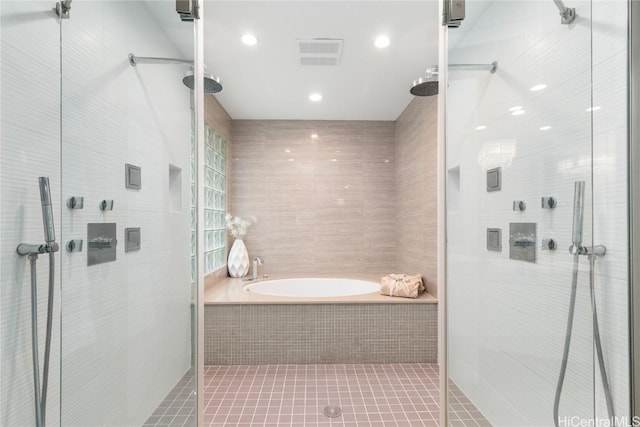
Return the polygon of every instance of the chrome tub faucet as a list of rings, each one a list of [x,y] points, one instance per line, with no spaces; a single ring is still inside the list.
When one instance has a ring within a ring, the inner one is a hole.
[[[252,276],[252,280],[257,280],[258,278],[258,266],[263,264],[264,262],[262,258],[257,256],[253,258]]]

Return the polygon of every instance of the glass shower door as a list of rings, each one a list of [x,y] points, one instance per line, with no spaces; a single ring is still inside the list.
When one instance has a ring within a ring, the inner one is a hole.
[[[108,425],[128,426],[153,425],[196,425],[195,406],[194,352],[196,299],[192,286],[191,235],[195,224],[190,205],[192,114],[192,92],[181,82],[189,64],[130,63],[130,56],[194,59],[193,22],[181,22],[175,11],[175,2],[135,1],[79,1],[72,4],[69,19],[62,20],[62,64],[61,233],[62,237],[61,424],[67,426]],[[169,33],[164,20],[176,20],[178,29]]]
[[[459,28],[448,29],[448,64],[472,64],[498,62],[497,72],[448,70],[446,163],[447,173],[447,297],[449,398],[448,414],[450,425],[553,426],[556,411],[558,425],[572,425],[575,421],[607,417],[606,389],[600,375],[590,283],[590,256],[575,254],[593,250],[594,243],[621,248],[622,241],[594,241],[594,236],[605,237],[593,227],[601,184],[594,183],[594,168],[605,153],[594,154],[594,124],[601,106],[594,104],[593,67],[595,53],[593,31],[595,9],[589,1],[569,2],[578,17],[571,23],[563,23],[553,1],[467,1],[467,16]],[[615,369],[616,342],[611,334],[617,318],[602,314],[600,329],[604,344],[604,366],[609,370],[617,413],[625,414],[624,372]],[[602,276],[613,264],[608,258],[594,257],[596,283],[607,279]]]

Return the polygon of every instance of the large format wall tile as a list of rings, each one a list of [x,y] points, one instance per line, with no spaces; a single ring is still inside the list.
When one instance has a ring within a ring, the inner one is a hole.
[[[340,274],[366,272],[385,274],[395,271],[396,234],[395,230],[396,202],[395,190],[394,141],[395,124],[391,122],[313,121],[240,121],[233,121],[231,204],[234,215],[257,217],[257,223],[251,227],[245,240],[251,257],[258,255],[266,260],[262,271],[269,273],[314,274]]]

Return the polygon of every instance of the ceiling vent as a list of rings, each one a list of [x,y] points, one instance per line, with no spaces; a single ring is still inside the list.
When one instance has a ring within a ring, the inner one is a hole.
[[[305,66],[310,65],[333,66],[339,65],[341,59],[343,44],[343,39],[317,38],[311,39],[297,39],[298,51],[301,65]]]

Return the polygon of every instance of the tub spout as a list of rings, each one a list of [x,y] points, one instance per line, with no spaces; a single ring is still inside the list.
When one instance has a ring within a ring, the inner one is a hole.
[[[257,280],[258,276],[258,266],[263,264],[264,262],[262,258],[257,256],[253,258],[252,278],[252,280]]]

